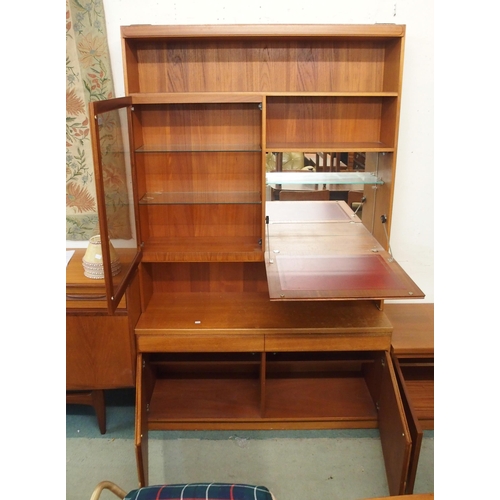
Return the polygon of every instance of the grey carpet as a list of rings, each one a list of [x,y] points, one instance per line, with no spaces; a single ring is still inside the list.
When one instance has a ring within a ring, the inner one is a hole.
[[[377,430],[326,430],[322,431],[204,431],[188,432],[166,431],[150,433],[149,464],[150,484],[198,481],[220,481],[258,483],[267,485],[279,500],[351,500],[388,495],[383,456]],[[138,487],[134,445],[134,420],[133,395],[126,391],[107,394],[107,433],[100,435],[92,408],[78,405],[67,406],[66,428],[67,500],[89,500],[94,487],[102,480],[111,480],[127,491]],[[434,483],[434,432],[426,432],[422,447],[415,492],[432,492]],[[100,500],[117,498],[105,491]]]

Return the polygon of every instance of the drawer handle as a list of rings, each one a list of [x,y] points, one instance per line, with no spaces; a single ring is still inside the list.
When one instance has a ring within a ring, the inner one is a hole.
[[[106,295],[87,295],[83,294],[79,295],[79,294],[74,295],[70,294],[67,294],[66,297],[69,300],[101,300],[106,299]]]

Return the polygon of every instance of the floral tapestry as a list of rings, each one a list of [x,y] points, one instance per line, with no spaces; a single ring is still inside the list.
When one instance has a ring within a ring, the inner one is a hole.
[[[107,99],[114,97],[114,93],[102,0],[93,0],[81,3],[77,0],[66,0],[66,240],[87,240],[99,232],[93,160],[89,125],[88,102]],[[130,238],[130,229],[127,182],[119,117],[118,113],[107,113],[105,119],[106,132],[101,140],[103,156],[103,179],[106,196],[106,206],[109,233],[111,238]]]

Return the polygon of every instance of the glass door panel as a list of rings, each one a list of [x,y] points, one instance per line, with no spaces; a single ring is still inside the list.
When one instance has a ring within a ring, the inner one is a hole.
[[[92,138],[94,142],[94,162],[96,189],[98,201],[99,225],[100,234],[91,239],[89,245],[96,244],[96,258],[87,264],[87,272],[91,273],[94,268],[98,274],[98,262],[102,259],[101,277],[105,282],[108,312],[113,313],[123,295],[140,258],[140,247],[138,243],[135,195],[133,185],[128,122],[131,102],[129,97],[91,103],[92,123]]]

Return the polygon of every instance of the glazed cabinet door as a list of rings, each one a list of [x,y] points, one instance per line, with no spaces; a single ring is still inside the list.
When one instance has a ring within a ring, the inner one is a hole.
[[[107,310],[110,315],[114,313],[128,285],[141,257],[141,251],[138,241],[138,219],[136,215],[136,202],[131,151],[132,142],[129,138],[129,128],[131,108],[131,99],[128,97],[90,103],[91,129],[93,147],[94,169],[100,234],[95,236],[100,245],[96,257],[103,265],[106,292]]]

